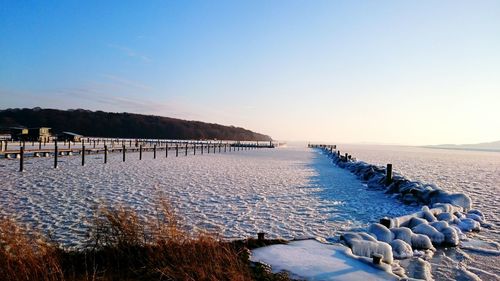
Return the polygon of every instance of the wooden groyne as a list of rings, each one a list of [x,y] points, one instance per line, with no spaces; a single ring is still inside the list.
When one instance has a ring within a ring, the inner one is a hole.
[[[59,142],[55,141],[48,142],[0,141],[0,158],[19,159],[19,170],[24,171],[24,159],[27,157],[53,157],[54,161],[54,168],[58,167],[58,157],[63,156],[80,155],[82,167],[85,165],[85,156],[91,154],[104,154],[104,163],[107,163],[109,153],[121,153],[123,163],[127,160],[127,153],[138,153],[138,160],[143,160],[143,152],[153,152],[153,159],[159,157],[161,151],[164,158],[194,155],[226,153],[267,148],[273,148],[277,145],[271,141],[207,141],[185,140],[119,139],[109,138],[84,138],[80,142],[64,141]]]
[[[339,149],[338,151],[337,149],[337,145],[325,144],[308,144],[309,149],[310,148],[317,148],[321,149],[326,152],[332,157],[337,159],[341,162],[345,162],[356,161],[356,157],[355,159],[351,154],[347,153],[342,154]],[[392,165],[393,164],[389,163],[386,165],[384,182],[388,187],[392,182]]]

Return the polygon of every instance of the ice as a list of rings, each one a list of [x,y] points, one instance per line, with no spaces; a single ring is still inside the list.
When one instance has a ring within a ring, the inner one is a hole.
[[[408,269],[408,276],[416,279],[431,281],[429,280],[434,280],[432,277],[431,268],[431,264],[425,260],[421,258],[417,258],[414,263],[412,263]]]
[[[414,249],[422,249],[426,250],[429,249],[433,249],[432,242],[428,236],[421,234],[412,234],[411,239],[411,244]]]
[[[379,241],[370,241],[353,239],[351,242],[351,249],[353,254],[358,256],[371,257],[375,254],[378,254],[383,256],[382,260],[390,265],[393,261],[393,257],[392,250],[391,246],[387,243]]]
[[[378,223],[376,223],[369,226],[368,231],[368,232],[372,233],[376,237],[378,241],[389,243],[394,239],[394,234],[387,228],[385,226]]]
[[[458,227],[464,232],[479,231],[480,229],[480,223],[474,220],[469,218],[464,218],[466,219],[461,219],[458,224]]]
[[[26,158],[25,172],[18,172],[18,160],[0,159],[5,167],[0,174],[0,213],[14,217],[21,222],[50,233],[53,239],[68,246],[78,246],[85,242],[85,230],[92,221],[94,210],[100,205],[105,204],[113,206],[122,205],[135,209],[146,218],[154,218],[157,198],[163,196],[170,200],[174,209],[190,231],[209,230],[229,239],[237,239],[253,236],[262,231],[268,233],[268,237],[282,237],[288,239],[307,237],[333,237],[340,232],[367,227],[370,223],[377,222],[381,216],[398,216],[415,211],[415,207],[397,204],[390,196],[376,191],[370,191],[350,172],[332,165],[329,159],[316,151],[302,147],[281,148],[174,157],[171,153],[167,159],[160,153],[155,160],[151,152],[143,152],[143,160],[139,160],[138,153],[126,153],[126,163],[122,161],[121,154],[109,154],[108,163],[104,164],[102,155],[88,154],[86,160],[86,165],[82,168],[80,156],[60,157],[58,169],[53,169],[53,158]]]
[[[426,224],[421,224],[412,229],[413,232],[417,234],[421,234],[425,235],[430,238],[430,239],[434,245],[439,245],[444,242],[444,235],[441,233],[436,229],[430,225]]]
[[[393,256],[398,259],[402,259],[409,258],[413,256],[413,252],[412,248],[409,244],[404,241],[399,239],[396,239],[390,242],[390,246],[392,247]]]
[[[411,245],[411,237],[413,233],[412,233],[411,229],[410,229],[406,227],[400,227],[398,228],[391,228],[390,230],[394,235],[394,239],[399,239]]]
[[[276,245],[260,248],[253,250],[251,260],[255,262],[262,262],[268,264],[272,267],[273,272],[287,271],[291,273],[292,277],[308,280],[350,280],[354,281],[385,280],[398,280],[398,277],[390,273],[390,267],[382,267],[376,268],[368,262],[362,259],[356,258],[349,254],[349,249],[339,245],[333,245],[323,244],[313,240],[305,240],[292,242],[286,245]]]

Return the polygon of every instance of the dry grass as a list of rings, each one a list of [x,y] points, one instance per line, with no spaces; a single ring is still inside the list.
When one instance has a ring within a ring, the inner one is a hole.
[[[57,248],[43,240],[40,236],[33,234],[28,236],[25,231],[16,225],[12,220],[4,217],[0,219],[0,275],[3,280],[10,280],[14,281],[21,280],[42,280],[47,281],[64,280],[63,272],[61,267]]]
[[[78,251],[63,250],[55,244],[46,242],[37,235],[24,231],[13,222],[7,219],[0,219],[0,276],[5,280],[72,280],[76,281],[105,280],[242,280],[287,280],[287,278],[276,278],[266,273],[258,272],[258,279],[249,265],[247,249],[244,243],[229,243],[209,234],[189,234],[179,228],[178,219],[167,203],[163,201],[159,204],[156,220],[143,221],[135,211],[122,207],[99,209],[92,227],[89,232],[90,241],[86,248]]]

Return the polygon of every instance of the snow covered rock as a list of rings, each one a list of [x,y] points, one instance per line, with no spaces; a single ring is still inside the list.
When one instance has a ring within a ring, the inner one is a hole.
[[[452,214],[448,212],[444,212],[442,213],[441,213],[436,216],[437,220],[442,221],[450,222],[457,217]]]
[[[458,227],[464,232],[479,231],[480,229],[480,223],[474,220],[469,218],[467,218],[460,220],[460,222],[458,223]]]
[[[429,249],[433,249],[433,246],[431,241],[430,238],[425,235],[421,234],[412,234],[411,240],[411,244],[412,248],[418,249],[422,249],[426,250]]]
[[[341,239],[344,240],[349,247],[352,247],[353,243],[353,240],[369,241],[376,242],[378,241],[372,236],[367,233],[361,232],[347,232],[341,235]]]
[[[413,232],[417,234],[421,234],[425,235],[430,238],[433,244],[439,245],[439,244],[443,243],[444,239],[444,235],[441,233],[436,229],[430,225],[426,224],[421,224],[413,228]]]
[[[351,249],[354,255],[362,256],[371,258],[373,254],[378,254],[383,256],[382,260],[390,265],[393,261],[393,255],[391,246],[388,243],[377,241],[378,242],[359,240],[355,239],[351,241],[352,245]]]
[[[395,239],[389,244],[392,248],[393,255],[395,258],[402,259],[409,258],[413,256],[413,252],[412,248],[409,244],[404,241],[399,239]]]
[[[477,214],[473,213],[467,213],[466,217],[474,220],[480,223],[483,223],[484,221],[482,217]]]
[[[462,193],[450,194],[442,190],[439,189],[431,191],[428,196],[429,198],[429,204],[440,203],[449,203],[453,205],[461,207],[466,210],[471,209],[472,205],[472,201],[470,197]]]
[[[457,246],[459,243],[459,237],[457,231],[453,228],[448,226],[441,229],[440,231],[444,236],[445,238],[444,243],[448,245]]]
[[[469,210],[467,214],[467,215],[471,215],[473,214],[479,216],[483,221],[485,220],[485,216],[484,215],[481,211],[474,209],[470,210]]]
[[[436,217],[432,214],[427,206],[424,206],[422,209],[422,214],[423,218],[429,222],[433,222],[437,221]]]
[[[393,234],[394,235],[394,239],[398,239],[403,241],[411,245],[411,237],[413,233],[412,233],[411,229],[410,229],[406,227],[400,227],[398,228],[391,228],[390,230]]]
[[[437,230],[441,232],[443,228],[449,227],[449,224],[445,221],[437,221],[429,224]]]
[[[389,243],[393,240],[394,236],[392,232],[386,227],[384,225],[377,223],[373,223],[375,224],[370,225],[368,231],[376,236],[377,240],[384,242]]]
[[[408,225],[409,228],[412,229],[421,224],[428,224],[428,221],[422,218],[416,217],[412,217],[409,222]]]
[[[434,280],[431,273],[431,268],[432,270],[431,264],[423,259],[419,258],[418,258],[414,261],[416,262],[410,263],[408,270],[408,275],[412,278],[420,280],[425,280],[429,281]]]

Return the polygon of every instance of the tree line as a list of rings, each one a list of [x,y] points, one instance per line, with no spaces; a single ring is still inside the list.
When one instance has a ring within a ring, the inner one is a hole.
[[[137,138],[180,139],[204,139],[270,141],[271,137],[251,131],[244,128],[197,121],[190,121],[179,119],[159,116],[128,113],[117,113],[85,110],[81,109],[71,110],[43,109],[39,108],[23,109],[17,108],[13,109],[0,110],[0,127],[7,127],[19,126],[28,128],[37,127],[50,127],[54,133],[66,131],[77,133],[86,136],[100,137]]]

